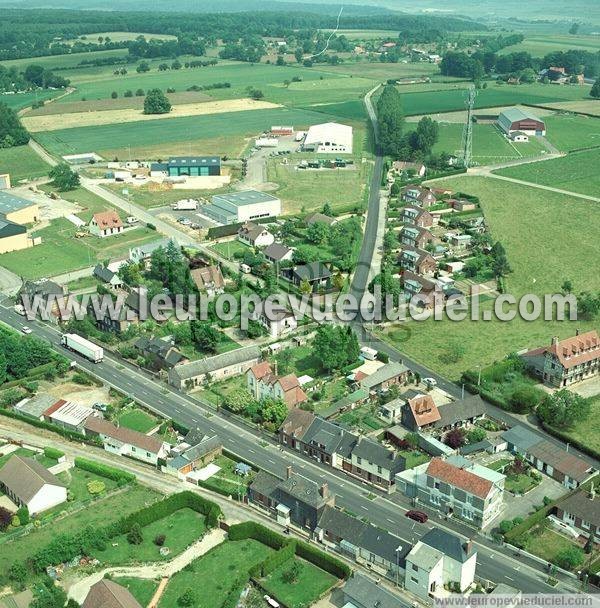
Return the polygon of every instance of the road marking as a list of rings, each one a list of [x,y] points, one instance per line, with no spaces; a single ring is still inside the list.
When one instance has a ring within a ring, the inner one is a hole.
[[[248,452],[255,454],[256,452],[253,450],[249,448],[248,447]]]
[[[368,508],[363,505],[361,505],[361,508],[367,511],[368,511]]]
[[[267,459],[268,462],[274,465],[276,464],[275,461],[274,461],[271,459]]]
[[[386,518],[386,520],[390,523],[395,524],[395,522],[389,518]]]

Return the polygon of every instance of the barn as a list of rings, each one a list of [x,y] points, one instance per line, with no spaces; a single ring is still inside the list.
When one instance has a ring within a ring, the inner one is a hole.
[[[499,116],[497,122],[498,126],[509,136],[514,132],[518,131],[526,135],[531,135],[544,136],[546,133],[546,127],[543,121],[529,111],[514,107],[503,111]]]
[[[336,123],[331,122],[322,124],[311,126],[306,135],[302,146],[304,151],[310,151],[320,153],[344,153],[351,154],[353,149],[353,132],[352,127]]]
[[[211,203],[202,207],[202,213],[220,224],[227,225],[261,219],[269,217],[275,217],[281,214],[281,199],[264,192],[253,190],[227,193],[215,195],[211,198]]]

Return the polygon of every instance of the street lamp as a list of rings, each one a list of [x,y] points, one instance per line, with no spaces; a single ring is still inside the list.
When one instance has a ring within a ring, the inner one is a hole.
[[[400,552],[402,549],[402,545],[399,545],[396,549],[396,563],[397,567],[396,574],[396,587],[399,587],[399,570]]]

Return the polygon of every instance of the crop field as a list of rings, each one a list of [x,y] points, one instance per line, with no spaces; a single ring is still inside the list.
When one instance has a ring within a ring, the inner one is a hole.
[[[548,104],[550,107],[569,112],[580,112],[586,114],[591,114],[600,117],[600,102],[591,98],[588,100],[566,102],[557,102]]]
[[[503,243],[513,272],[506,279],[506,291],[517,298],[528,293],[540,295],[557,293],[566,278],[573,282],[575,292],[600,290],[600,278],[594,265],[589,262],[597,257],[597,235],[600,231],[600,216],[592,204],[582,200],[490,178],[472,177],[460,177],[443,181],[444,186],[479,196],[493,239]],[[450,378],[457,379],[462,371],[480,365],[488,365],[510,353],[525,348],[547,344],[551,336],[556,335],[562,338],[573,335],[577,326],[583,331],[593,328],[593,322],[545,321],[541,319],[526,322],[518,314],[510,323],[497,320],[452,322],[451,320],[395,323],[383,330],[384,337],[396,345],[401,351]],[[452,341],[470,345],[459,361],[449,361],[446,352]],[[481,311],[492,309],[492,301],[481,304]],[[572,247],[572,242],[577,242],[577,248]]]
[[[362,98],[338,103],[330,103],[307,106],[305,109],[307,109],[318,112],[323,112],[329,115],[334,115],[340,119],[359,120],[366,120],[367,116],[366,109]]]
[[[480,108],[513,105],[521,103],[532,104],[544,104],[550,102],[582,100],[589,95],[589,86],[575,87],[537,84],[513,86],[509,85],[491,85],[486,89],[479,90],[476,99],[475,107]],[[464,109],[465,105],[465,90],[457,89],[455,90],[448,90],[408,93],[402,96],[403,109],[406,115],[418,115],[452,111]]]
[[[333,119],[316,112],[278,108],[280,109],[250,111],[158,120],[147,122],[143,121],[94,127],[85,127],[38,133],[35,138],[52,153],[59,155],[91,151],[110,157],[114,156],[127,157],[130,145],[132,154],[148,158],[146,150],[159,142],[157,157],[165,157],[165,144],[177,143],[177,149],[195,153],[198,146],[206,145],[206,140],[223,138],[223,148],[206,146],[205,153],[224,154],[239,151],[241,139],[255,135],[275,124],[292,124],[299,128]],[[193,142],[196,149],[189,151],[185,142]]]
[[[322,68],[325,72],[336,74],[341,74],[364,77],[366,74],[370,78],[376,79],[381,81],[393,78],[401,78],[415,76],[431,76],[439,74],[439,67],[434,64],[426,62],[406,63],[373,63],[365,61],[349,62],[334,66],[327,66]]]
[[[165,120],[164,115],[151,114],[146,116],[139,108],[108,110],[101,112],[73,112],[61,115],[24,117],[22,121],[30,133],[57,130],[67,128],[74,128],[105,125],[154,120]],[[230,100],[207,101],[191,104],[174,105],[169,115],[170,119],[189,116],[203,116],[224,113],[270,109],[276,109],[278,105],[268,102],[249,99],[234,99]]]
[[[546,125],[547,133],[546,138],[563,152],[589,147],[600,147],[600,118],[596,118],[578,115],[556,115],[544,118]]]
[[[524,41],[518,44],[503,48],[499,51],[499,55],[517,52],[527,52],[536,57],[542,57],[549,53],[556,51],[565,51],[573,49],[585,50],[591,52],[595,52],[600,51],[600,36],[568,35],[545,35],[527,34]]]
[[[27,107],[37,101],[46,101],[63,93],[62,91],[52,90],[40,90],[38,91],[19,93],[8,95],[6,94],[0,95],[0,102],[17,111]]]
[[[47,174],[50,168],[28,145],[10,148],[0,149],[0,174],[9,173],[11,177],[11,181],[14,185],[20,180],[37,178]]]
[[[120,57],[127,57],[128,53],[126,49],[113,49],[104,51],[97,51],[93,53],[81,52],[83,53],[74,53],[66,55],[54,55],[31,58],[8,60],[1,62],[5,68],[15,67],[19,70],[23,70],[29,65],[34,63],[42,66],[47,69],[54,69],[58,68],[63,69],[73,68],[79,65],[83,61],[93,59],[100,59]],[[64,77],[71,78],[70,72],[65,72]],[[111,73],[115,70],[113,67]]]
[[[600,148],[590,151],[576,152],[561,158],[557,158],[542,162],[525,164],[498,170],[497,173],[504,176],[592,196],[600,197]]]

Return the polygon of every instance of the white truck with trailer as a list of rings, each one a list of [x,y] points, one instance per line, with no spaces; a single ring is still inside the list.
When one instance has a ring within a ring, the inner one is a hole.
[[[197,210],[198,206],[198,201],[194,199],[183,199],[176,202],[172,205],[172,210],[182,210],[180,211],[186,210],[190,211],[193,210]]]
[[[63,334],[61,340],[61,344],[66,348],[81,355],[94,363],[100,363],[103,359],[103,348],[76,334]]]

